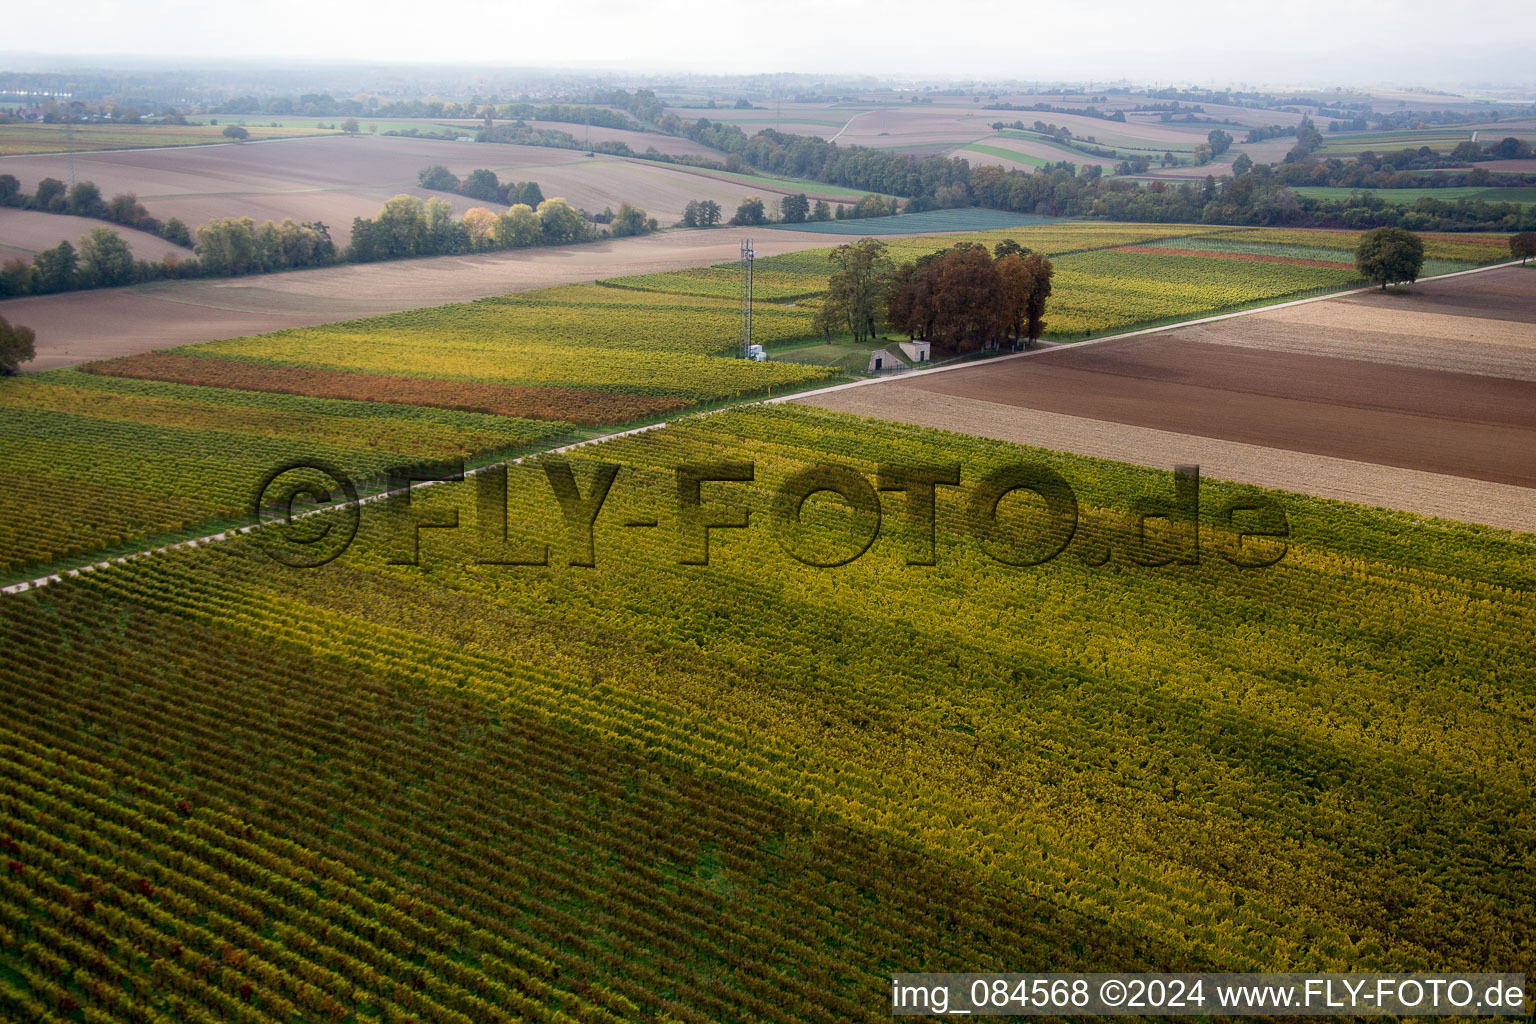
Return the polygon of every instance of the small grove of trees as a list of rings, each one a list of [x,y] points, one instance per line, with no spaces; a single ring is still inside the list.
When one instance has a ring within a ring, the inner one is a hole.
[[[760,197],[752,196],[742,201],[738,207],[735,214],[730,221],[730,225],[751,226],[767,224],[766,210],[764,202]]]
[[[488,169],[476,169],[462,180],[441,165],[434,165],[419,172],[418,181],[421,188],[455,193],[483,201],[511,205],[522,203],[536,208],[545,198],[538,184],[534,182],[501,183],[495,172]]]
[[[1356,267],[1364,277],[1385,289],[1387,285],[1399,282],[1414,283],[1422,269],[1424,254],[1423,242],[1416,234],[1397,227],[1382,227],[1366,232],[1358,245],[1356,253]]]
[[[783,223],[802,223],[808,220],[811,212],[811,207],[809,199],[804,193],[783,196],[780,201],[780,218]]]
[[[228,125],[223,130],[222,135],[238,143],[242,143],[246,141],[250,138],[250,133],[245,127],[238,125]]]
[[[13,325],[0,316],[0,375],[7,376],[14,375],[22,364],[35,357],[34,345],[35,335],[32,329],[18,324]]]
[[[192,241],[186,225],[178,219],[173,218],[163,223],[150,215],[134,194],[119,194],[105,201],[99,187],[92,181],[81,181],[67,188],[63,182],[53,178],[42,178],[32,196],[24,193],[17,178],[9,174],[0,174],[0,205],[105,220],[158,235],[176,244],[191,247]]]
[[[351,262],[438,255],[582,242],[595,236],[585,216],[558,196],[541,202],[536,209],[524,203],[514,204],[501,215],[480,206],[469,209],[462,220],[454,220],[451,204],[436,198],[423,202],[419,197],[404,194],[393,197],[374,220],[354,219],[351,243],[345,257]],[[622,219],[625,233],[642,233],[656,229],[656,222],[639,209],[625,203],[613,220],[617,223]]]
[[[722,209],[718,203],[712,200],[690,200],[686,205],[683,212],[683,224],[687,227],[714,227],[720,223],[723,213]]]
[[[908,334],[909,338],[928,340],[945,351],[960,353],[994,347],[1004,340],[1021,340],[1029,345],[1044,332],[1046,303],[1051,293],[1052,262],[1009,239],[999,243],[992,253],[977,243],[963,243],[894,267],[885,244],[871,237],[833,249],[828,258],[836,267],[814,324],[830,340],[833,333],[850,333],[858,344],[875,336],[880,325]]]
[[[887,314],[887,325],[914,338],[929,340],[941,348],[957,353],[995,347],[1003,340],[1022,341],[1029,346],[1045,331],[1044,311],[1052,289],[1053,266],[1049,260],[1009,239],[998,244],[992,254],[977,243],[964,243],[927,255],[896,269]]]
[[[207,276],[230,276],[327,265],[336,261],[337,250],[325,224],[316,222],[299,224],[288,218],[279,223],[268,221],[258,227],[250,217],[214,219],[198,229],[196,247],[201,274]]]
[[[644,210],[637,208],[626,202],[621,202],[620,208],[610,223],[609,229],[613,237],[627,237],[649,233],[658,230],[659,225],[656,219],[647,217]]]
[[[1529,257],[1536,257],[1536,232],[1519,232],[1511,236],[1508,243],[1512,258],[1519,258],[1523,267]]]

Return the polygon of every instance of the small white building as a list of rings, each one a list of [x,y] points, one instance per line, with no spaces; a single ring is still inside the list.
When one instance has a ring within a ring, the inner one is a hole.
[[[931,343],[927,341],[905,341],[899,343],[899,347],[912,363],[919,364],[928,362],[931,357]]]
[[[897,356],[883,348],[871,351],[867,372],[874,373],[892,372],[906,369],[907,365]]]

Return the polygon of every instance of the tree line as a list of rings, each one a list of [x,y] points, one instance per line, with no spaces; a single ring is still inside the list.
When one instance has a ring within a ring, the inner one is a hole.
[[[163,222],[151,216],[133,193],[120,194],[105,200],[98,186],[92,181],[81,181],[70,187],[57,179],[46,177],[40,180],[35,192],[29,195],[22,191],[18,179],[10,174],[0,174],[0,206],[11,207],[106,220],[153,234],[179,245],[191,246],[191,237],[186,225],[176,218]]]
[[[1051,260],[1007,238],[990,251],[978,243],[963,242],[896,266],[888,255],[888,247],[877,239],[866,238],[834,248],[827,258],[836,268],[814,323],[830,342],[833,334],[849,333],[858,344],[876,337],[882,327],[907,335],[910,340],[926,340],[942,353],[959,354],[997,348],[1004,343],[1031,345],[1042,335],[1046,326],[1044,316],[1054,270]]]
[[[249,217],[216,218],[197,229],[192,255],[153,261],[134,259],[128,245],[116,231],[106,227],[92,229],[72,244],[66,241],[27,260],[17,257],[0,265],[0,297],[13,297],[175,279],[249,275],[292,269],[415,257],[462,254],[541,245],[560,245],[657,231],[659,224],[642,210],[627,203],[594,219],[557,197],[541,201],[536,208],[520,202],[499,214],[483,207],[471,208],[459,219],[448,201],[401,194],[388,201],[375,218],[354,218],[350,245],[338,248],[324,223],[266,222],[258,225]]]
[[[471,198],[508,205],[520,203],[536,208],[545,198],[537,181],[501,183],[496,173],[488,169],[475,169],[462,180],[441,165],[433,165],[418,172],[418,183],[422,188],[455,193]]]

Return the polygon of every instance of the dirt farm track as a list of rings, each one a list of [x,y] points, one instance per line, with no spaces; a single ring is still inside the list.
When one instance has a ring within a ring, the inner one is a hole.
[[[1419,284],[1406,294],[1365,293],[1089,346],[1064,346],[1024,358],[822,394],[805,400],[819,406],[1146,464],[1201,463],[1207,475],[1536,533],[1536,328],[1536,269],[1509,268]]]

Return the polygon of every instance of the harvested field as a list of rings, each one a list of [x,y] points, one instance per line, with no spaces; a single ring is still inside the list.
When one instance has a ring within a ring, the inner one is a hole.
[[[1512,381],[1325,357],[1232,348],[1155,335],[1101,345],[1045,351],[1039,357],[895,382],[893,390],[911,388],[1017,406],[1341,458],[1536,488],[1536,382]]]
[[[340,266],[239,279],[166,282],[144,286],[12,299],[0,302],[0,314],[37,330],[37,356],[25,369],[40,370],[191,343],[328,323],[350,318],[624,275],[679,270],[731,260],[739,255],[739,237],[724,231],[679,231],[565,247],[545,247],[480,255]],[[846,242],[846,236],[765,231],[754,243],[760,255],[767,256]]]
[[[456,382],[450,387],[435,379],[284,366],[171,353],[149,353],[90,364],[86,370],[103,375],[322,398],[425,406],[530,419],[564,421],[590,425],[625,422],[682,409],[686,402],[663,397],[617,394],[570,388],[508,385],[477,381]]]
[[[794,401],[822,408],[1107,459],[1167,469],[1179,464],[1199,464],[1203,477],[1236,482],[1528,533],[1536,533],[1536,502],[1527,488],[1231,441],[1033,409],[918,389],[868,386],[828,392]]]
[[[147,232],[96,219],[5,207],[0,207],[0,261],[16,257],[28,258],[44,250],[56,247],[62,241],[68,241],[78,248],[78,238],[97,228],[106,227],[116,232],[128,245],[136,259],[159,260],[172,255],[182,258],[191,257],[191,251]]]

